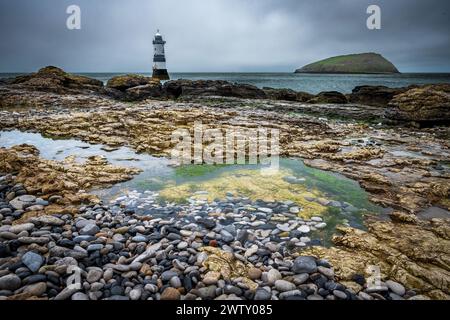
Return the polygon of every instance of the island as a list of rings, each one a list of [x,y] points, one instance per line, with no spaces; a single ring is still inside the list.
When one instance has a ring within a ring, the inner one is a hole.
[[[389,61],[380,54],[376,53],[363,53],[359,54],[352,54],[333,57],[309,64],[295,71],[295,73],[321,73],[344,74],[391,74],[400,73],[398,69]]]

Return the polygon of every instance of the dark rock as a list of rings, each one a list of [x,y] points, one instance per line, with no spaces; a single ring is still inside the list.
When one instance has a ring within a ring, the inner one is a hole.
[[[197,219],[197,223],[204,226],[204,227],[208,229],[212,229],[216,226],[216,222],[214,220],[202,218],[198,220]]]
[[[354,103],[373,106],[386,107],[393,98],[395,96],[406,91],[406,88],[389,88],[385,86],[358,86],[353,89],[351,94],[348,94],[349,102]]]
[[[293,264],[292,271],[298,274],[305,273],[313,273],[317,271],[317,266],[315,258],[308,256],[302,256],[295,259]]]
[[[126,99],[130,101],[138,101],[147,99],[152,98],[159,98],[163,96],[162,85],[158,82],[153,82],[148,84],[147,84],[130,88],[126,90]]]
[[[205,287],[198,289],[197,290],[197,295],[203,299],[204,300],[211,300],[215,298],[216,296],[216,291],[217,287],[214,285],[206,287]]]
[[[346,97],[342,93],[335,91],[331,91],[327,92],[321,92],[314,97],[308,101],[308,103],[323,104],[343,104],[348,103],[348,101]]]
[[[358,274],[354,274],[352,277],[352,281],[356,282],[357,283],[362,286],[364,286],[366,283],[365,277],[362,275]]]
[[[262,288],[258,288],[260,289],[257,289],[254,298],[254,300],[270,300],[271,298],[271,293],[266,290]]]
[[[21,280],[18,276],[13,274],[9,274],[2,277],[0,277],[0,290],[8,290],[13,291],[19,288],[21,284]]]
[[[267,97],[264,91],[254,86],[246,84],[234,84],[226,81],[218,80],[198,80],[194,81],[190,80],[176,80],[167,82],[163,86],[163,90],[168,98],[172,98],[204,96],[217,96],[228,97],[247,98],[256,99],[256,98],[263,99]]]
[[[265,93],[267,98],[270,99],[275,100],[296,101],[301,102],[305,102],[313,98],[315,96],[314,95],[304,92],[297,92],[291,89],[277,89],[268,87],[264,87],[263,90]]]
[[[11,251],[8,244],[4,243],[0,243],[0,258],[4,258],[9,256],[11,255]]]

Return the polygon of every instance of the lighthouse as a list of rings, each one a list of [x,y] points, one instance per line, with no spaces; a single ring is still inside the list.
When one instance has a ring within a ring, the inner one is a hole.
[[[169,75],[166,68],[166,64],[165,53],[164,48],[165,42],[162,37],[158,30],[154,38],[153,43],[154,47],[153,70],[153,78],[156,78],[160,80],[170,80]]]

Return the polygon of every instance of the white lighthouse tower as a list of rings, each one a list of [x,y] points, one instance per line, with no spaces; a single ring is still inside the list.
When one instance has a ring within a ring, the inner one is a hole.
[[[166,64],[165,53],[164,48],[165,42],[162,37],[158,30],[154,38],[153,43],[154,47],[153,70],[153,77],[162,80],[170,80],[169,75],[166,68]]]

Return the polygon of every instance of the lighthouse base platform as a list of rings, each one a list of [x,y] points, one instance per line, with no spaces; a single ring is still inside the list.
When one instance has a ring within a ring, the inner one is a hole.
[[[169,74],[168,73],[166,69],[153,69],[153,73],[152,77],[161,80],[170,80]]]

